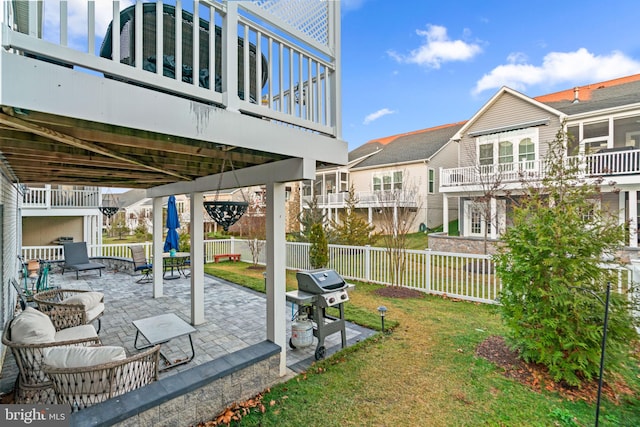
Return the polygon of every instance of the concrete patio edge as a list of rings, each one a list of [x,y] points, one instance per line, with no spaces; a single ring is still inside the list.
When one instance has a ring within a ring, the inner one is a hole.
[[[71,414],[70,419],[70,426],[107,426],[114,425],[164,404],[176,398],[198,390],[216,381],[280,354],[281,347],[267,340],[261,342],[182,372],[160,380],[142,388]]]

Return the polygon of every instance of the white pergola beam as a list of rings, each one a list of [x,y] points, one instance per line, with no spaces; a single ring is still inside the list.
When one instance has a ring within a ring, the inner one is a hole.
[[[220,174],[211,175],[187,182],[178,182],[155,187],[147,190],[147,198],[164,197],[176,194],[189,194],[195,192],[201,192],[248,187],[256,185],[263,185],[269,182],[287,182],[311,179],[315,179],[315,160],[307,158],[294,158],[260,165],[227,172]]]

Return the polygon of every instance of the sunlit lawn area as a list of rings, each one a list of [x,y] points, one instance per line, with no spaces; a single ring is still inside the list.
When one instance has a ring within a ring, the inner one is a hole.
[[[487,337],[505,333],[496,307],[429,296],[419,299],[395,299],[381,297],[373,293],[377,285],[357,283],[345,308],[347,319],[379,330],[380,324],[377,307],[384,304],[388,309],[385,326],[392,325],[393,332],[376,336],[312,366],[307,373],[271,389],[264,397],[265,412],[254,409],[236,425],[259,426],[364,426],[593,426],[595,418],[595,403],[569,401],[552,392],[536,392],[514,380],[504,377],[495,365],[475,355],[475,347]],[[637,364],[626,375],[626,382],[635,392],[635,398],[623,397],[619,405],[604,400],[600,415],[600,426],[640,426],[640,368]],[[206,272],[261,291],[265,290],[262,270],[250,269],[248,264],[227,262],[205,266]],[[287,275],[287,290],[296,287],[294,272]]]

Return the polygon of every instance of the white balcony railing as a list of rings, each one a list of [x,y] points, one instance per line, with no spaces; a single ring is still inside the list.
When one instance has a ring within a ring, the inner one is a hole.
[[[446,169],[442,169],[440,175],[441,187],[451,187],[488,184],[497,182],[504,183],[510,183],[524,181],[533,181],[543,179],[547,171],[546,160],[535,160],[516,163],[487,165],[479,166],[470,166]],[[640,150],[628,150],[593,154],[567,157],[567,161],[578,165],[581,174],[586,177],[610,176],[636,174],[640,174]]]
[[[78,190],[42,188],[34,188],[28,187],[23,196],[23,208],[45,209],[50,208],[98,208],[100,205],[100,193],[99,189],[88,189]]]
[[[61,1],[45,7],[45,13],[33,2],[3,2],[1,44],[8,51],[78,70],[92,70],[93,75],[197,100],[248,113],[256,117],[333,136],[339,135],[339,81],[336,52],[339,44],[339,2],[282,0],[275,2],[240,2],[228,0],[196,0],[144,2],[139,0],[129,8],[127,3],[114,1],[111,10],[99,6],[92,0],[85,3]],[[225,49],[221,42],[238,39],[237,49]],[[182,34],[175,31],[176,16],[182,16]],[[96,32],[96,28],[108,28],[107,33]],[[199,65],[198,73],[192,73],[194,63]],[[76,28],[85,18],[85,28]],[[120,27],[121,31],[111,31],[112,27]]]
[[[417,207],[417,195],[400,190],[391,191],[381,191],[359,192],[355,193],[356,202],[355,206],[358,208],[366,208],[370,207],[375,208],[390,207],[394,206],[403,207]],[[348,192],[341,192],[339,193],[332,193],[322,196],[317,196],[318,206],[321,208],[338,208],[345,207],[347,203],[349,194]],[[303,196],[302,200],[304,206],[311,202],[313,196]]]

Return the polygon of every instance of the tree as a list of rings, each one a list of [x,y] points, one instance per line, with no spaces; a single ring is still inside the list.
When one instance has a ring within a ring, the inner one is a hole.
[[[349,189],[347,196],[345,200],[346,206],[344,210],[338,215],[338,220],[333,220],[331,224],[333,231],[333,236],[336,243],[344,245],[355,246],[363,246],[371,243],[376,239],[373,234],[375,227],[371,225],[360,215],[356,211],[356,206],[358,202],[353,185]]]
[[[113,221],[111,225],[111,232],[116,235],[117,235],[120,240],[124,239],[124,235],[129,233],[130,230],[126,223],[125,218],[125,212],[118,212],[115,216]]]
[[[541,180],[525,183],[525,193],[514,206],[513,225],[502,236],[503,243],[494,257],[497,272],[502,281],[503,290],[500,296],[502,318],[508,328],[510,345],[519,350],[523,360],[545,365],[556,381],[563,380],[576,387],[599,374],[600,348],[603,333],[604,301],[606,282],[614,280],[613,271],[602,268],[603,259],[610,259],[624,239],[625,226],[617,224],[617,218],[601,209],[599,204],[602,181],[582,179],[578,163],[568,163],[565,146],[566,136],[562,129],[550,144],[546,164],[546,176]],[[608,369],[621,369],[628,354],[628,343],[636,336],[627,295],[611,294],[611,301],[606,353]]]
[[[307,202],[307,206],[300,213],[298,217],[301,227],[300,236],[301,234],[301,240],[306,241],[310,241],[309,237],[312,225],[319,223],[324,223],[325,219],[325,215],[322,209],[318,205],[317,197],[315,195],[311,200]]]
[[[252,255],[253,266],[257,266],[259,261],[260,255],[265,246],[266,232],[266,216],[257,203],[250,203],[248,210],[239,222],[244,236],[247,238],[247,244]]]
[[[309,255],[309,260],[312,268],[315,269],[326,267],[329,261],[328,243],[322,223],[313,223],[309,233],[309,240],[311,244]]]
[[[416,187],[404,179],[400,187],[390,190],[385,190],[376,192],[380,210],[381,220],[379,225],[381,238],[384,244],[389,262],[392,286],[400,285],[406,266],[406,257],[407,235],[411,231],[416,220],[416,213],[420,208],[418,200]],[[406,174],[402,175],[406,178]]]

